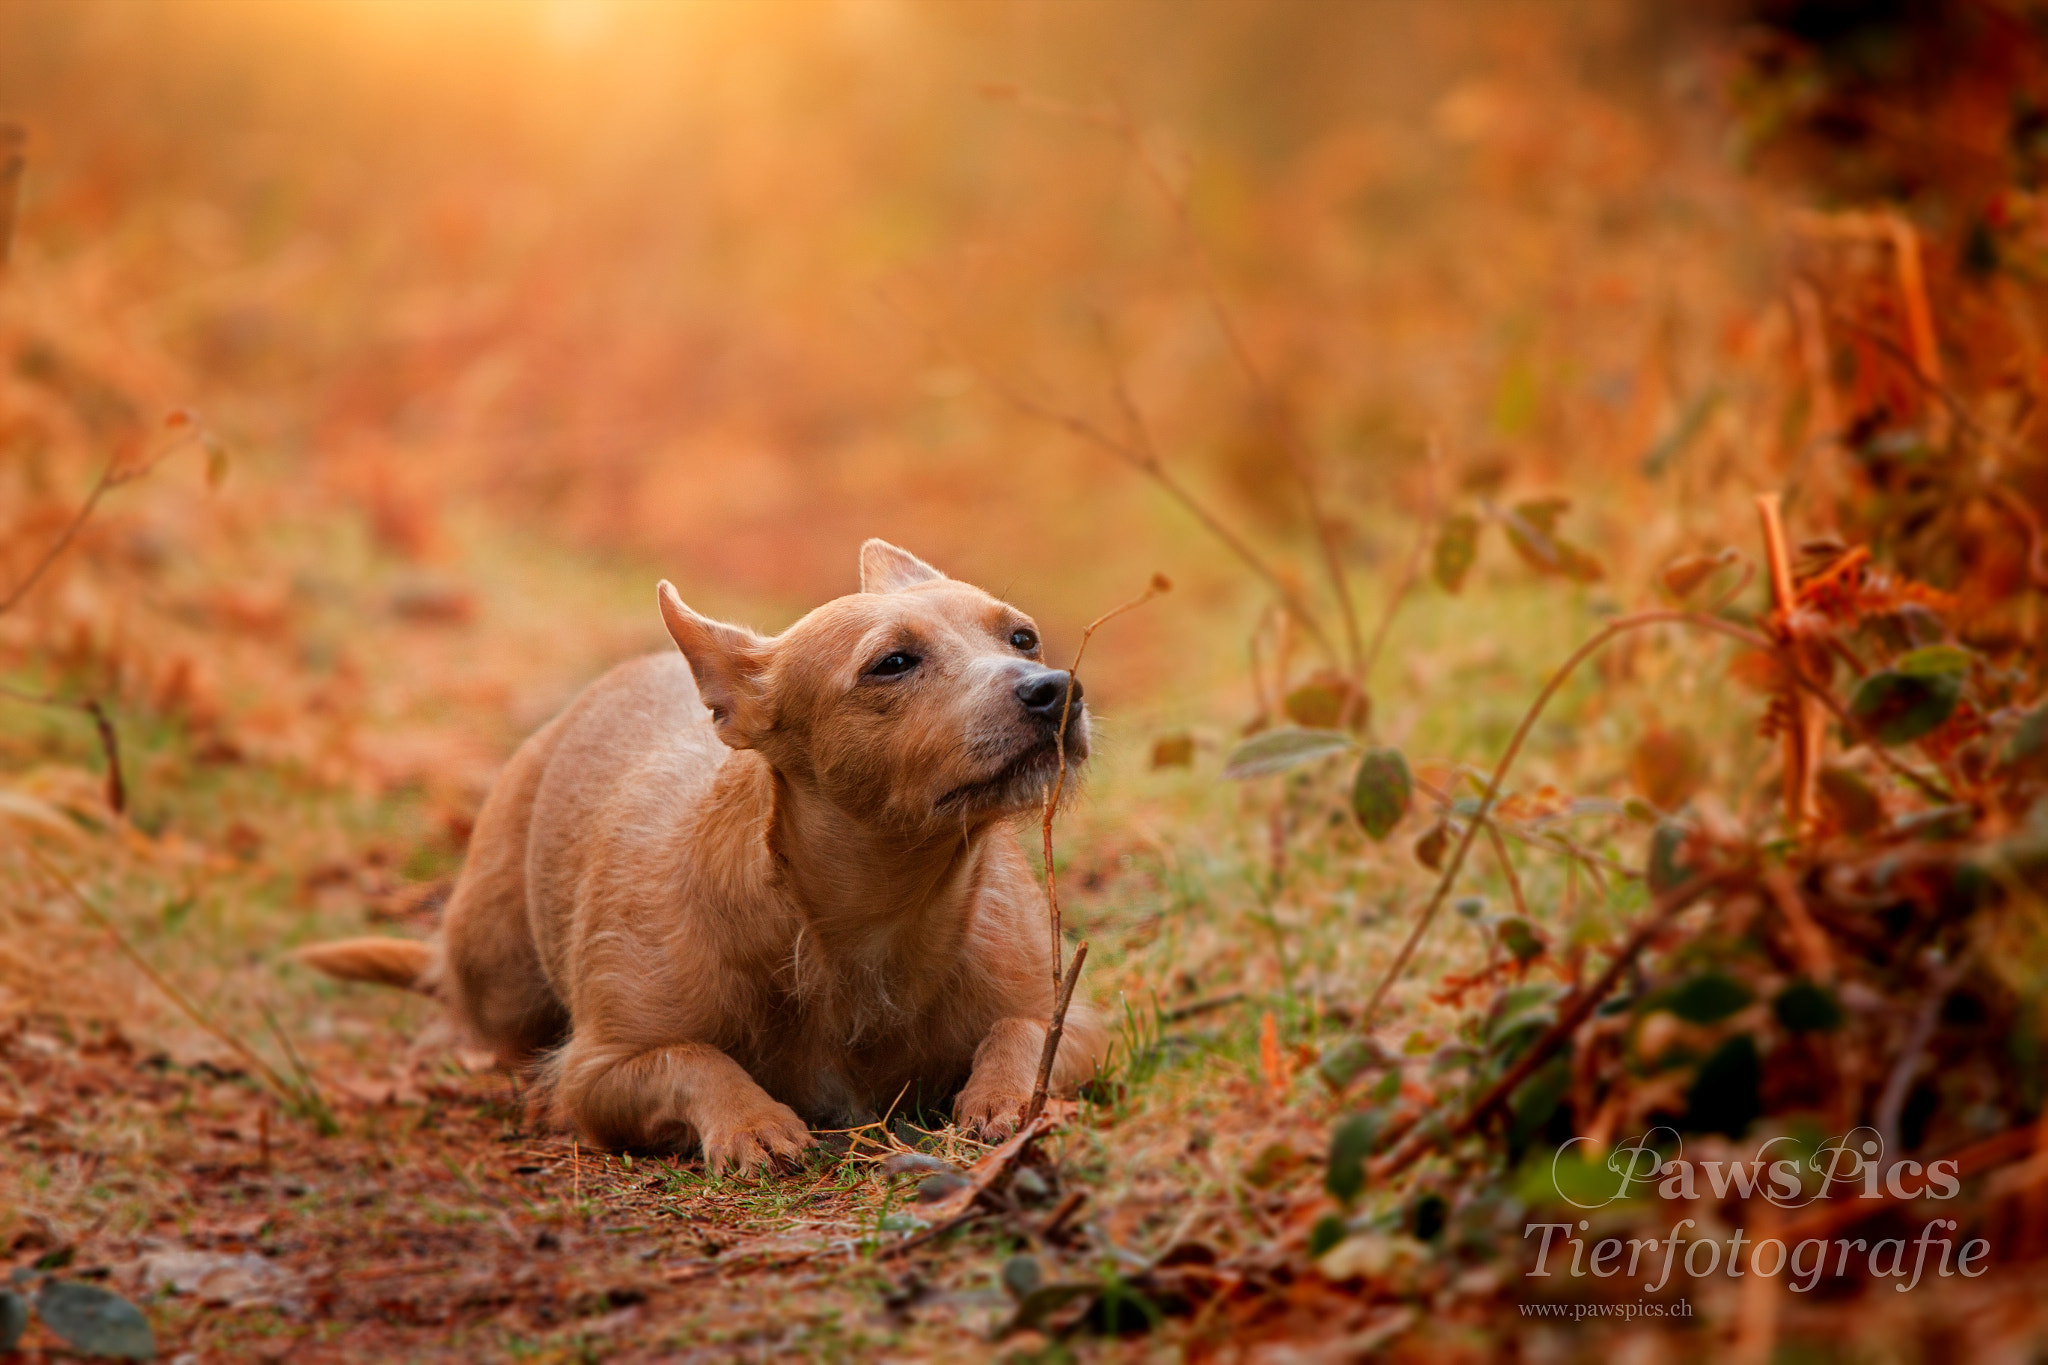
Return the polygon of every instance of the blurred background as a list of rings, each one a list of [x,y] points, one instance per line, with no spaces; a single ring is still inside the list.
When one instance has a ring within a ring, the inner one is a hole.
[[[1276,399],[1321,470],[1323,510],[1360,579],[1405,553],[1432,432],[1445,450],[1443,492],[1576,493],[1588,518],[1619,515],[1640,461],[1710,387],[1720,357],[1758,347],[1775,227],[1732,159],[1716,30],[1668,5],[1174,2],[477,0],[27,0],[0,12],[0,92],[27,137],[9,281],[10,493],[76,502],[108,450],[188,408],[224,449],[233,471],[217,494],[201,493],[195,457],[119,494],[87,537],[87,559],[121,548],[157,594],[204,582],[295,637],[320,617],[321,584],[399,591],[415,622],[491,610],[496,556],[553,553],[678,581],[698,604],[770,626],[851,585],[858,541],[881,534],[1038,612],[1060,639],[1160,568],[1186,589],[1173,608],[1131,619],[1099,662],[1109,699],[1237,674],[1263,591],[1170,497],[1035,406],[1122,430],[1121,383],[1174,474],[1267,553],[1312,543],[1266,404]],[[1715,446],[1627,549],[1652,558],[1715,513],[1715,490],[1774,456],[1731,440]],[[155,623],[121,627],[129,670],[169,669]],[[111,629],[51,581],[31,607]],[[13,513],[4,559],[25,569],[36,529]],[[619,608],[651,627],[639,582]]]

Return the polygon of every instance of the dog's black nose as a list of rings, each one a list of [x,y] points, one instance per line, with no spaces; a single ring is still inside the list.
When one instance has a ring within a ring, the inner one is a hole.
[[[1026,710],[1046,720],[1057,722],[1065,710],[1070,684],[1074,708],[1078,711],[1083,695],[1082,685],[1066,671],[1047,669],[1028,676],[1017,684],[1016,693]]]

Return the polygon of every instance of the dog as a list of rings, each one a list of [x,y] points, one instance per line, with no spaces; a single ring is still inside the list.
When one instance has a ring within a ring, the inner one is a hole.
[[[1024,858],[1011,817],[1042,806],[1060,768],[1088,758],[1089,720],[1079,681],[1044,662],[1037,625],[1013,607],[878,539],[860,552],[860,592],[825,603],[772,639],[692,612],[664,579],[656,592],[661,616],[678,649],[617,665],[522,744],[490,789],[437,934],[427,942],[370,937],[305,948],[300,958],[332,977],[412,988],[446,1001],[461,1027],[508,1069],[538,1068],[557,1123],[614,1150],[701,1151],[709,1169],[750,1170],[797,1161],[819,1127],[866,1124],[901,1098],[952,1105],[956,1123],[985,1140],[1013,1132],[1035,1084],[1055,995],[1046,898]],[[1097,1069],[1106,1039],[1097,1014],[1075,1000],[1050,1074],[1053,1093],[1070,1094]]]

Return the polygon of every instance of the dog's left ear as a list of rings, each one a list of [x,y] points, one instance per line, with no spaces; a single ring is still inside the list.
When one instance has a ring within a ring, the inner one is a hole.
[[[860,555],[861,589],[863,593],[881,594],[899,591],[921,583],[945,578],[943,574],[907,551],[878,538],[871,538],[863,544]]]
[[[702,700],[711,713],[717,735],[733,749],[751,748],[767,723],[767,703],[761,689],[761,678],[768,662],[768,641],[748,630],[703,617],[686,606],[668,581],[662,580],[657,589],[659,607],[667,629],[690,665]]]

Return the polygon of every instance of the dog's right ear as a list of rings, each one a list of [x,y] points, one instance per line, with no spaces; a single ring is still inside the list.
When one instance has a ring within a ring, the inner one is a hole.
[[[945,575],[909,552],[879,538],[871,538],[862,544],[860,556],[861,592],[872,594],[883,594],[896,592],[920,583],[942,579]]]
[[[751,748],[765,721],[765,699],[760,692],[760,679],[768,661],[767,641],[747,630],[703,617],[686,606],[668,581],[662,580],[657,589],[658,603],[666,628],[689,663],[702,700],[712,714],[715,730],[723,742],[735,749]]]

